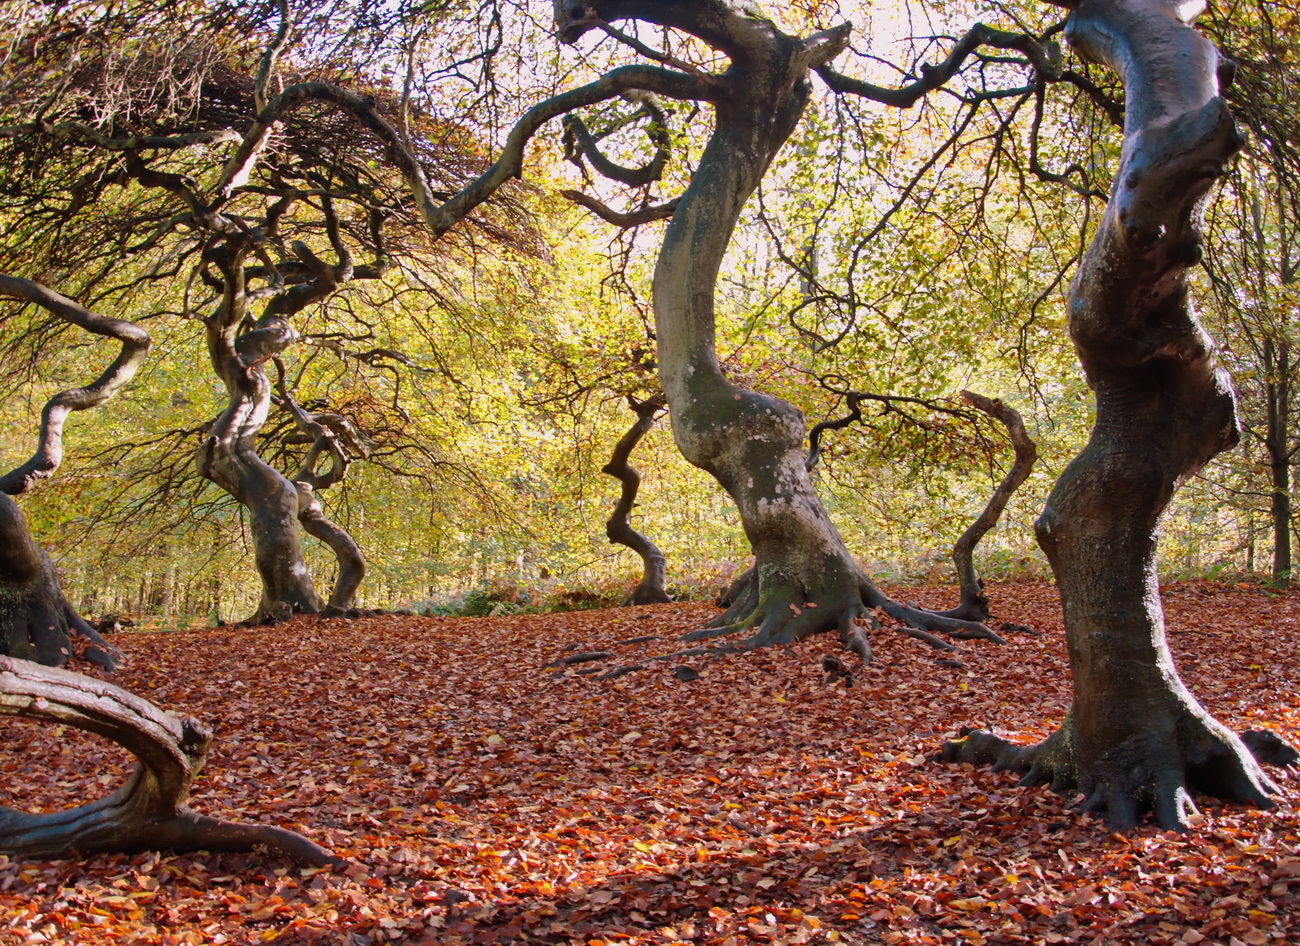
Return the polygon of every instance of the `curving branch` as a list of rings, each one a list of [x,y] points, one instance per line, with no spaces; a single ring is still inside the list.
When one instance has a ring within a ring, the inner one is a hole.
[[[70,413],[90,409],[104,403],[133,378],[150,348],[150,339],[146,331],[132,322],[100,316],[62,295],[27,279],[0,274],[0,294],[36,304],[62,319],[94,334],[120,341],[123,345],[120,354],[96,380],[83,387],[66,390],[52,397],[43,408],[38,446],[32,457],[20,466],[0,477],[0,492],[15,496],[23,494],[38,482],[50,478],[63,460],[62,434],[64,423]]]
[[[846,392],[845,397],[849,412],[846,416],[838,419],[819,422],[812,427],[809,433],[809,447],[804,467],[811,472],[817,465],[820,459],[822,437],[826,431],[842,429],[862,420],[862,415],[860,407],[863,395],[857,392]]]
[[[229,129],[212,130],[172,135],[132,135],[122,138],[114,138],[78,121],[51,123],[42,121],[0,126],[0,139],[36,133],[59,139],[71,139],[91,144],[109,151],[120,152],[135,152],[143,149],[152,150],[174,151],[199,146],[212,146],[241,141],[241,135]]]
[[[130,751],[140,763],[122,787],[109,796],[83,806],[56,812],[32,814],[0,806],[0,851],[27,857],[55,857],[98,852],[133,852],[145,850],[269,851],[306,866],[342,866],[346,863],[298,833],[272,826],[237,823],[193,812],[186,803],[193,780],[203,767],[212,733],[194,718],[178,719],[137,696],[99,679],[0,656],[0,714],[72,726],[104,737]]]
[[[1014,50],[1023,54],[1039,76],[1049,81],[1059,79],[1062,71],[1061,51],[1055,43],[1046,43],[1031,35],[998,29],[982,24],[977,24],[960,38],[944,61],[938,64],[922,64],[920,79],[899,88],[882,87],[838,73],[828,65],[822,65],[815,70],[833,91],[858,95],[889,106],[904,108],[912,106],[927,94],[940,88],[960,71],[968,58],[983,47]]]
[[[654,542],[631,526],[630,519],[639,489],[641,475],[629,463],[630,455],[666,405],[666,396],[661,392],[644,401],[628,398],[629,405],[637,416],[637,420],[618,442],[609,461],[601,470],[623,483],[620,499],[605,526],[610,543],[623,545],[637,553],[642,559],[644,568],[642,579],[623,605],[637,605],[669,602],[673,600],[666,590],[666,559]]]
[[[225,166],[217,189],[226,197],[246,183],[259,155],[266,145],[275,122],[289,112],[309,102],[327,102],[341,109],[388,146],[391,156],[410,187],[418,210],[435,238],[440,237],[506,183],[522,174],[524,151],[532,136],[550,119],[634,91],[653,92],[670,98],[708,100],[715,94],[709,86],[694,77],[656,67],[634,65],[618,68],[588,84],[552,97],[530,108],[514,126],[497,160],[474,181],[445,202],[438,201],[418,160],[405,146],[399,133],[386,121],[368,98],[327,83],[303,83],[288,87],[268,103]]]
[[[671,218],[675,212],[679,203],[678,199],[628,212],[617,211],[590,196],[578,191],[565,189],[561,191],[561,196],[588,209],[606,221],[623,229],[630,229],[648,223]]]
[[[647,132],[655,150],[651,159],[644,167],[630,168],[617,164],[603,154],[597,140],[580,116],[569,114],[564,119],[564,142],[566,157],[581,168],[584,157],[601,176],[631,186],[645,186],[661,179],[671,151],[671,140],[668,129],[666,113],[652,95],[628,93],[623,97],[642,106],[625,120],[629,122],[643,114],[649,117]]]
[[[1162,829],[1185,829],[1194,811],[1192,791],[1267,809],[1278,790],[1248,744],[1206,711],[1179,678],[1168,644],[1160,600],[1157,561],[1159,524],[1178,486],[1239,439],[1235,396],[1190,300],[1188,270],[1201,259],[1203,210],[1217,180],[1245,141],[1219,91],[1226,69],[1214,45],[1192,27],[1204,5],[1176,0],[1082,0],[1071,13],[1066,36],[1079,53],[1112,69],[1123,79],[1127,104],[1120,162],[1110,200],[1069,292],[1069,330],[1097,406],[1089,442],[1061,473],[1036,524],[1037,537],[1052,566],[1060,592],[1073,678],[1073,702],[1059,730],[1035,746],[1018,746],[987,731],[971,731],[943,747],[943,759],[993,763],[1024,772],[1023,784],[1045,783],[1082,794],[1084,812],[1103,814],[1110,829],[1130,829],[1148,812]]]
[[[151,346],[148,334],[133,322],[103,317],[40,284],[22,278],[0,275],[0,294],[39,305],[56,316],[94,334],[121,341],[121,353],[97,380],[83,387],[63,391],[48,400],[43,410],[37,449],[29,460],[0,478],[0,612],[0,652],[55,665],[63,664],[74,652],[74,637],[89,642],[82,656],[112,670],[117,652],[68,602],[61,589],[54,564],[33,539],[17,504],[12,499],[52,476],[63,460],[62,430],[68,414],[104,404],[134,376]]]
[[[1011,497],[1028,477],[1038,457],[1036,443],[1029,437],[1020,413],[998,399],[992,399],[964,389],[960,394],[966,403],[1002,423],[1006,429],[1014,450],[1014,459],[1010,469],[996,488],[982,512],[954,543],[952,555],[960,587],[960,602],[957,608],[940,613],[946,616],[975,621],[985,621],[989,616],[989,603],[973,564],[974,549],[986,534],[995,526]]]

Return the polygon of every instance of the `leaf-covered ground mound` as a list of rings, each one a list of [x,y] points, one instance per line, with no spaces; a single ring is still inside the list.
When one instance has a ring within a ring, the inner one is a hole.
[[[1206,805],[1194,833],[1181,837],[1144,828],[1127,837],[1111,835],[1044,789],[1018,789],[1013,776],[924,760],[962,724],[985,723],[1036,740],[1057,724],[1069,698],[1065,648],[1054,589],[1023,584],[990,588],[996,616],[1042,633],[1012,635],[1009,647],[970,642],[949,656],[887,629],[873,633],[876,660],[847,687],[823,684],[822,655],[837,651],[834,637],[710,662],[684,657],[602,683],[578,663],[558,676],[542,668],[570,648],[615,651],[618,661],[674,649],[669,641],[619,645],[629,638],[691,630],[714,610],[695,604],[538,616],[442,619],[388,616],[353,621],[301,619],[279,627],[118,636],[131,660],[116,681],[170,709],[215,723],[215,749],[194,793],[198,810],[297,828],[353,861],[347,872],[303,871],[260,856],[148,854],[46,862],[0,859],[0,942],[9,943],[931,943],[1300,943],[1300,816],[1296,777],[1274,771],[1286,795],[1272,811]],[[1209,708],[1237,730],[1266,725],[1292,741],[1300,735],[1300,594],[1270,596],[1253,587],[1180,582],[1166,591],[1171,639],[1186,680]],[[130,760],[94,738],[5,720],[0,731],[0,803],[48,810],[118,785]],[[899,596],[939,606],[952,595],[918,588]],[[682,664],[700,670],[699,680],[679,680]]]

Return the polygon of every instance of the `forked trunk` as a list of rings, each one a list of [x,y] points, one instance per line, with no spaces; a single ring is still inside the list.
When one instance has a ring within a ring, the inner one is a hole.
[[[283,619],[294,613],[318,613],[322,605],[305,563],[299,530],[299,501],[296,486],[257,455],[255,439],[266,419],[271,399],[271,385],[262,365],[296,339],[296,334],[286,321],[269,315],[232,343],[233,329],[209,326],[209,350],[215,368],[227,386],[229,402],[199,446],[198,461],[199,472],[227,492],[247,509],[257,569],[262,581],[262,596],[257,618]]]
[[[325,544],[336,556],[338,575],[324,613],[334,617],[355,608],[358,590],[366,572],[365,559],[358,544],[344,528],[326,516],[317,494],[343,481],[349,466],[349,452],[365,457],[369,455],[369,441],[360,434],[347,419],[337,414],[310,414],[298,404],[288,389],[283,365],[277,357],[277,386],[281,404],[290,414],[303,435],[310,438],[310,446],[302,464],[292,480],[297,496],[298,517],[304,531]],[[322,472],[317,466],[327,457],[330,463]]]

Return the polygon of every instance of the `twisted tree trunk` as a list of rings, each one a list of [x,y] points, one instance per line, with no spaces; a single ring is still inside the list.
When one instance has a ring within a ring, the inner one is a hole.
[[[66,390],[53,396],[43,408],[37,449],[31,458],[0,478],[0,653],[61,667],[78,648],[74,637],[88,642],[81,655],[102,666],[113,668],[115,650],[71,606],[62,592],[53,562],[33,541],[17,504],[10,497],[23,495],[53,475],[63,460],[63,425],[71,412],[86,410],[105,403],[133,377],[149,350],[149,334],[132,322],[102,317],[44,286],[25,279],[0,275],[0,294],[35,304],[60,318],[94,334],[121,341],[121,352],[99,378],[84,387]]]
[[[0,713],[74,727],[103,736],[131,751],[140,764],[120,789],[103,799],[75,808],[51,813],[31,814],[0,806],[0,851],[27,857],[56,857],[105,851],[192,850],[237,851],[267,850],[307,866],[340,865],[344,862],[295,832],[271,826],[240,824],[198,814],[185,805],[192,782],[204,764],[212,734],[195,719],[179,720],[138,697],[103,681],[0,656]]]
[[[666,590],[666,560],[662,552],[652,540],[631,526],[630,519],[639,489],[641,475],[629,463],[630,456],[636,446],[653,425],[658,414],[666,404],[661,392],[642,402],[629,397],[629,403],[638,419],[618,442],[608,463],[602,468],[603,472],[619,480],[622,486],[619,502],[606,524],[607,537],[611,543],[623,545],[640,555],[643,565],[643,574],[637,586],[623,604],[637,605],[672,602]]]
[[[258,456],[255,439],[266,420],[271,402],[271,385],[263,367],[299,338],[287,318],[330,296],[359,273],[341,236],[331,201],[323,199],[324,223],[339,262],[329,265],[299,240],[291,244],[301,270],[297,283],[274,292],[260,319],[246,330],[250,297],[245,259],[260,248],[250,237],[231,239],[208,256],[221,273],[222,301],[205,321],[207,344],[212,367],[227,389],[229,401],[198,448],[199,472],[226,491],[248,510],[257,568],[262,581],[262,597],[255,619],[281,620],[295,613],[318,613],[323,605],[306,566],[299,530],[301,520],[328,542],[342,542],[307,490],[303,491]],[[386,269],[382,261],[363,273],[363,278],[376,278]]]
[[[1014,452],[1013,465],[996,488],[982,512],[954,543],[952,556],[959,582],[960,600],[958,607],[941,613],[949,617],[972,621],[983,622],[990,616],[989,602],[974,566],[973,554],[980,541],[997,523],[1012,495],[1027,479],[1038,456],[1036,444],[1029,436],[1020,414],[999,399],[991,399],[970,391],[962,391],[962,398],[973,407],[1001,422],[1007,430]]]
[[[783,33],[750,2],[718,0],[684,3],[671,0],[555,0],[560,38],[569,42],[609,20],[633,18],[686,31],[727,56],[731,64],[722,75],[693,70],[659,82],[661,94],[707,101],[714,107],[715,126],[686,191],[677,202],[656,263],[653,291],[660,380],[672,412],[674,438],[685,459],[710,473],[733,497],[755,557],[754,578],[715,627],[691,634],[695,639],[757,628],[742,646],[755,647],[784,643],[827,630],[838,630],[844,645],[869,660],[870,609],[880,606],[909,624],[988,635],[987,628],[904,607],[883,595],[859,569],[819,500],[805,464],[803,414],[791,403],[729,381],[718,362],[715,341],[715,291],[718,272],[741,210],[800,119],[810,94],[809,71],[825,64],[847,46],[848,25],[802,38]]]
[[[297,334],[285,320],[270,314],[258,322],[254,328],[235,337],[236,322],[232,326],[227,319],[209,321],[207,336],[212,365],[227,387],[228,403],[202,442],[198,452],[199,473],[222,488],[247,509],[257,569],[262,581],[262,597],[256,617],[282,619],[294,613],[318,613],[323,606],[306,566],[299,533],[299,493],[295,485],[257,455],[255,439],[268,415],[272,387],[262,366],[296,339]]]
[[[1113,194],[1069,294],[1070,330],[1098,407],[1090,442],[1060,476],[1036,528],[1060,586],[1074,681],[1074,702],[1061,729],[1038,746],[1020,748],[982,731],[945,746],[946,758],[993,762],[1027,772],[1025,779],[1082,791],[1085,810],[1102,812],[1113,827],[1129,827],[1150,810],[1161,827],[1180,828],[1193,808],[1189,790],[1267,808],[1274,787],[1243,742],[1204,710],[1178,679],[1165,637],[1156,570],[1157,529],[1176,486],[1238,440],[1234,396],[1188,300],[1186,271],[1201,258],[1201,207],[1225,163],[1243,142],[1218,89],[1219,60],[1214,46],[1190,27],[1200,9],[1168,0],[1084,0],[1071,13],[1066,36],[1081,53],[1121,73],[1127,97],[1123,152]]]
[[[359,546],[347,531],[327,517],[318,498],[320,492],[342,481],[349,466],[348,448],[359,455],[369,456],[367,443],[345,418],[337,414],[309,414],[296,402],[287,389],[283,366],[277,358],[277,384],[282,403],[304,435],[311,439],[308,452],[293,480],[297,495],[299,521],[306,532],[326,544],[335,555],[339,572],[324,613],[335,616],[355,607],[357,591],[366,572],[365,560]],[[331,462],[323,473],[316,468],[325,455]]]

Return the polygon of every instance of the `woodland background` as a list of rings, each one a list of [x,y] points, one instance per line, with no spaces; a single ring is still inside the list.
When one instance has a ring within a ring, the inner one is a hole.
[[[602,533],[619,485],[598,471],[633,418],[624,397],[654,391],[647,285],[657,225],[620,232],[558,194],[583,182],[555,125],[539,134],[524,181],[510,193],[527,218],[526,240],[458,242],[434,255],[410,253],[382,280],[354,284],[294,320],[304,339],[284,356],[295,399],[346,415],[373,444],[322,502],[361,544],[370,565],[360,604],[474,611],[485,597],[506,598],[506,609],[560,599],[617,602],[640,568],[633,554],[610,547]],[[1027,94],[972,110],[955,94],[934,94],[912,109],[856,108],[823,94],[747,209],[721,284],[719,351],[733,376],[797,403],[812,422],[842,415],[845,389],[954,407],[966,387],[1019,408],[1042,458],[977,557],[983,574],[1004,578],[1047,574],[1030,526],[1053,480],[1086,437],[1092,406],[1064,328],[1063,293],[1101,205],[1098,194],[1119,142],[1091,102]],[[38,192],[35,166],[18,159],[2,172],[10,199],[0,265],[148,326],[155,349],[134,383],[106,409],[73,418],[60,476],[23,502],[32,533],[56,557],[70,601],[89,616],[109,611],[162,615],[169,626],[243,618],[255,608],[258,590],[241,507],[195,472],[194,449],[225,395],[206,364],[191,284],[162,277],[182,244],[106,269],[78,265],[67,245],[130,233],[131,187],[80,232],[27,213],[17,195]],[[1175,576],[1258,573],[1286,582],[1294,517],[1289,506],[1298,427],[1294,375],[1296,220],[1293,142],[1297,13],[1285,4],[1229,4],[1212,9],[1201,25],[1235,60],[1258,106],[1243,121],[1267,126],[1236,162],[1211,208],[1208,266],[1195,278],[1204,319],[1235,377],[1248,436],[1180,491],[1163,533],[1163,570]],[[601,64],[561,54],[549,34],[548,11],[525,4],[444,4],[424,33],[402,32],[402,5],[389,10],[323,3],[298,10],[299,35],[281,64],[288,74],[324,74],[388,96],[405,87],[433,137],[455,138],[478,161],[527,102]],[[885,577],[946,575],[950,544],[976,514],[1010,459],[1001,432],[903,399],[867,405],[864,423],[828,435],[818,487],[852,550]],[[680,460],[662,419],[632,457],[645,476],[635,523],[666,552],[673,591],[707,595],[749,559],[733,507],[711,478]],[[43,399],[97,371],[105,354],[33,306],[0,307],[0,468],[30,456]],[[1053,14],[1028,5],[960,3],[871,8],[808,1],[767,5],[794,31],[842,17],[853,21],[863,56],[892,82],[977,20],[1035,22]],[[264,33],[195,35],[171,55],[209,56],[235,73],[251,74],[277,22],[268,5]],[[675,150],[662,190],[680,189],[700,148],[699,125],[670,103]],[[123,101],[184,91],[133,87],[150,55],[144,35],[124,36],[116,82]],[[287,473],[302,458],[282,411],[266,426],[258,450]],[[327,550],[308,538],[309,561],[326,587],[335,564]],[[609,139],[632,164],[649,145],[616,131]],[[400,352],[382,365],[339,355],[343,348]],[[44,14],[41,4],[11,4],[12,26]]]

